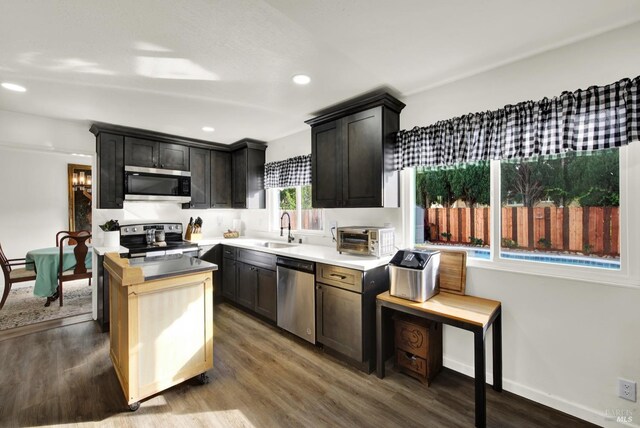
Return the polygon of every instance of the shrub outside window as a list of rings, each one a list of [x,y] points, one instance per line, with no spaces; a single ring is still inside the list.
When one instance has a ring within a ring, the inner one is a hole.
[[[444,169],[417,169],[416,174],[416,244],[450,245],[468,248],[476,248],[489,247],[491,238],[490,227],[490,163],[480,163]]]
[[[502,161],[500,165],[501,186],[501,257],[506,258],[619,269],[620,253],[620,221],[619,206],[620,202],[619,151],[615,149],[596,151],[582,156],[572,152],[560,157],[539,157],[535,159],[517,162]]]
[[[300,231],[309,230],[323,230],[323,211],[320,209],[314,209],[311,204],[311,185],[280,189],[278,193],[279,197],[279,219],[286,211],[291,219],[291,229]]]

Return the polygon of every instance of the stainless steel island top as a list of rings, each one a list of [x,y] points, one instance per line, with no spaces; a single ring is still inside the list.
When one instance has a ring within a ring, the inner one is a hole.
[[[183,275],[201,272],[218,270],[218,265],[182,254],[175,254],[162,256],[134,259],[129,259],[129,265],[132,267],[139,267],[142,269],[145,281],[165,278],[174,276]]]

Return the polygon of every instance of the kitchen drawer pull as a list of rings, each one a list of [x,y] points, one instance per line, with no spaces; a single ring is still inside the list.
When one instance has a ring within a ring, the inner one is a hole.
[[[330,276],[335,277],[337,277],[343,280],[347,278],[346,276],[332,273],[331,272]]]
[[[412,353],[406,352],[405,353],[405,358],[407,358],[409,360],[414,361],[416,360],[416,356],[411,354]]]

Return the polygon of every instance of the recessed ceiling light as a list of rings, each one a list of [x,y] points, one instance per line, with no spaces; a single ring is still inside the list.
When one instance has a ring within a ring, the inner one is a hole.
[[[208,126],[201,127],[203,128],[201,129],[205,132],[214,132],[215,130],[215,128]]]
[[[309,76],[302,74],[297,74],[299,75],[294,75],[292,78],[293,82],[299,85],[305,85],[309,83],[310,83],[311,79]]]
[[[19,92],[26,92],[26,88],[20,85],[12,83],[6,82],[4,82],[0,85],[4,88],[8,90]]]

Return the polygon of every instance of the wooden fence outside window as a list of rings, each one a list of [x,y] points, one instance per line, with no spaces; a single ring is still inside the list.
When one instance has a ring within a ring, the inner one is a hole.
[[[619,207],[542,207],[538,208],[520,207],[502,207],[501,212],[501,225],[502,247],[575,252],[619,257]],[[424,211],[425,238],[433,242],[445,242],[469,244],[478,244],[481,239],[483,245],[490,245],[489,208],[431,208]]]

